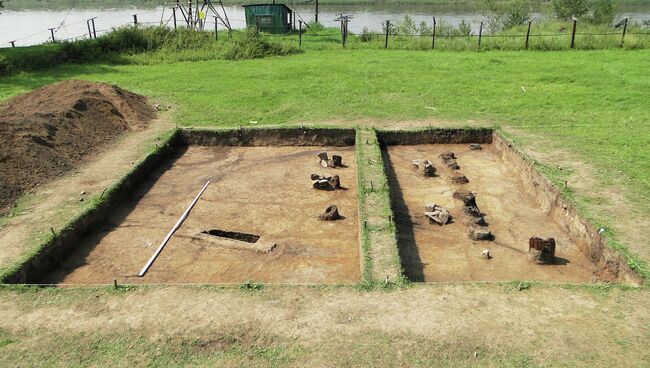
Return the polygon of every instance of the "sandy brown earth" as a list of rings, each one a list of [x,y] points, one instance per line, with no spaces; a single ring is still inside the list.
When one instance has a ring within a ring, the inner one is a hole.
[[[129,130],[134,131],[143,129],[154,116],[154,112],[147,104],[146,98],[108,84],[71,80],[50,85],[11,99],[0,105],[0,141],[2,145],[0,152],[0,214],[8,212],[14,203],[25,191],[47,182],[81,165],[86,157],[101,150],[118,136]]]
[[[394,202],[402,258],[408,278],[415,281],[532,280],[576,282],[589,282],[595,269],[590,261],[570,239],[560,226],[542,211],[540,207],[524,189],[519,177],[493,150],[492,145],[484,145],[482,150],[471,151],[468,145],[437,145],[391,146],[387,148],[392,187],[395,191]],[[495,241],[472,241],[468,236],[470,227],[467,223],[462,201],[453,197],[454,192],[460,190],[472,191],[476,196],[477,204],[495,237]],[[533,265],[527,260],[528,239],[534,236],[545,238],[555,237],[557,244],[555,265]],[[449,210],[453,217],[453,222],[443,226],[429,223],[424,214],[425,203],[435,203]],[[469,179],[468,184],[452,184],[450,177],[456,173],[441,162],[437,155],[449,150],[456,154],[461,173]],[[411,167],[410,161],[415,159],[429,159],[437,169],[437,176],[430,178],[421,175]],[[488,261],[479,257],[483,249],[489,250],[493,258]]]
[[[448,366],[463,367],[647,367],[650,363],[647,342],[650,337],[650,316],[647,312],[648,291],[640,290],[570,288],[535,286],[517,293],[512,285],[486,284],[421,284],[392,292],[360,292],[347,288],[268,287],[259,293],[208,288],[168,287],[143,288],[124,292],[89,289],[40,290],[27,292],[0,290],[0,334],[5,340],[0,353],[0,366],[14,366],[18,360],[25,366],[215,366],[366,367],[370,366],[415,367]]]
[[[77,252],[43,282],[68,284],[91,283],[111,283],[114,277],[121,283],[238,283],[247,280],[289,283],[323,283],[356,282],[360,277],[356,188],[356,169],[354,147],[206,147],[190,146],[179,158],[160,168],[132,199],[118,209],[105,226],[83,242]],[[195,236],[201,232],[214,229],[258,235],[266,242],[275,243],[278,247],[267,253],[230,247]],[[211,184],[144,278],[135,277],[198,192],[209,179]],[[344,190],[320,191],[311,187],[310,173],[339,175]],[[322,151],[342,155],[345,168],[325,169],[318,165],[317,153]],[[331,222],[319,221],[318,215],[332,204],[337,205],[344,219]]]

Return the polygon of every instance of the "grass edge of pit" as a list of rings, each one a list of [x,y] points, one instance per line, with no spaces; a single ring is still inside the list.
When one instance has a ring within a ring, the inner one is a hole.
[[[404,272],[399,254],[395,229],[394,217],[389,194],[389,187],[377,134],[374,128],[370,129],[357,127],[356,132],[357,188],[358,201],[360,245],[362,266],[362,279],[358,285],[360,289],[370,290],[376,288],[388,288],[405,285],[408,281],[404,276]],[[369,200],[377,202],[384,209],[385,215],[379,216],[381,223],[377,224],[371,222],[369,215],[374,214],[369,207]],[[372,257],[379,252],[383,253],[387,259],[383,264],[378,264],[378,257]],[[380,242],[378,238],[387,238],[387,242]],[[369,180],[370,174],[377,181]],[[380,244],[384,246],[379,249]]]

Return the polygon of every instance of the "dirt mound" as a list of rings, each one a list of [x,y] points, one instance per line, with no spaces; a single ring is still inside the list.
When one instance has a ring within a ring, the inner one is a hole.
[[[34,91],[14,98],[0,105],[0,139],[2,146],[0,153],[0,214],[6,213],[18,197],[31,188],[78,166],[87,155],[101,150],[104,145],[126,131],[142,129],[154,117],[154,112],[147,104],[146,98],[107,84],[81,81],[66,81],[38,89]]]

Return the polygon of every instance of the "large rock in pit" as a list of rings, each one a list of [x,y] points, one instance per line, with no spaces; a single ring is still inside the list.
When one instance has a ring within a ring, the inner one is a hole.
[[[440,225],[448,224],[452,217],[447,209],[444,208],[435,204],[425,204],[425,210],[424,214],[428,219],[430,223],[436,223]]]
[[[335,175],[331,177],[327,177],[316,174],[311,174],[311,179],[313,183],[313,188],[320,190],[336,190],[341,188],[339,176]]]
[[[447,151],[442,153],[438,156],[443,162],[446,165],[450,168],[454,170],[458,170],[461,168],[460,167],[456,161],[456,157],[454,153],[450,151]]]
[[[528,258],[531,262],[538,264],[551,264],[555,262],[555,252],[556,244],[554,238],[544,239],[537,237],[533,237],[529,239],[529,243]]]
[[[338,209],[336,205],[330,205],[320,216],[319,214],[319,219],[323,221],[335,221],[341,219],[342,217],[339,213]]]
[[[430,161],[426,160],[412,160],[411,163],[412,167],[425,177],[431,177],[435,176],[436,172],[436,169]]]

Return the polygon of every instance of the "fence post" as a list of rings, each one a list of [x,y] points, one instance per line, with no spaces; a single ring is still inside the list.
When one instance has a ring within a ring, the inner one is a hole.
[[[215,23],[215,40],[218,41],[218,19],[215,15],[214,19]]]
[[[388,19],[386,22],[386,26],[385,43],[385,49],[387,49],[388,45],[388,41],[390,25],[390,21]]]
[[[175,5],[172,9],[173,13],[173,21],[175,31],[177,28],[177,24],[176,11],[176,7]]]
[[[95,19],[97,18],[93,18],[90,20],[92,24],[93,36],[96,40],[97,36],[95,25],[94,19]]]
[[[136,25],[137,27],[138,21],[137,14],[133,14],[134,25]]]
[[[49,28],[50,32],[51,32],[51,36],[52,42],[55,42],[55,38],[54,31],[55,28]]]
[[[301,47],[302,43],[302,20],[300,20],[299,23],[299,47]]]
[[[575,17],[573,17],[573,25],[571,39],[571,43],[570,48],[573,49],[575,48],[575,37],[577,25],[577,18]]]
[[[15,45],[15,41],[10,41],[10,43],[13,49],[14,48],[17,47]]]
[[[628,23],[628,18],[625,18],[625,20],[623,30],[621,42],[621,47],[623,47],[626,33],[626,31]]]
[[[529,21],[528,23],[528,27],[525,42],[525,49],[527,50],[529,47],[529,38],[531,27],[532,21]]]
[[[435,49],[435,44],[436,26],[436,20],[434,15],[433,20],[433,24],[432,41],[432,50]]]
[[[343,47],[345,47],[347,43],[348,33],[348,26],[349,20],[346,18],[344,22],[344,34]]]
[[[93,38],[92,33],[91,27],[90,24],[90,20],[87,20],[87,25],[89,37],[91,39]]]
[[[482,32],[483,26],[483,22],[481,22],[480,25],[478,40],[478,49],[480,52],[481,44]]]

